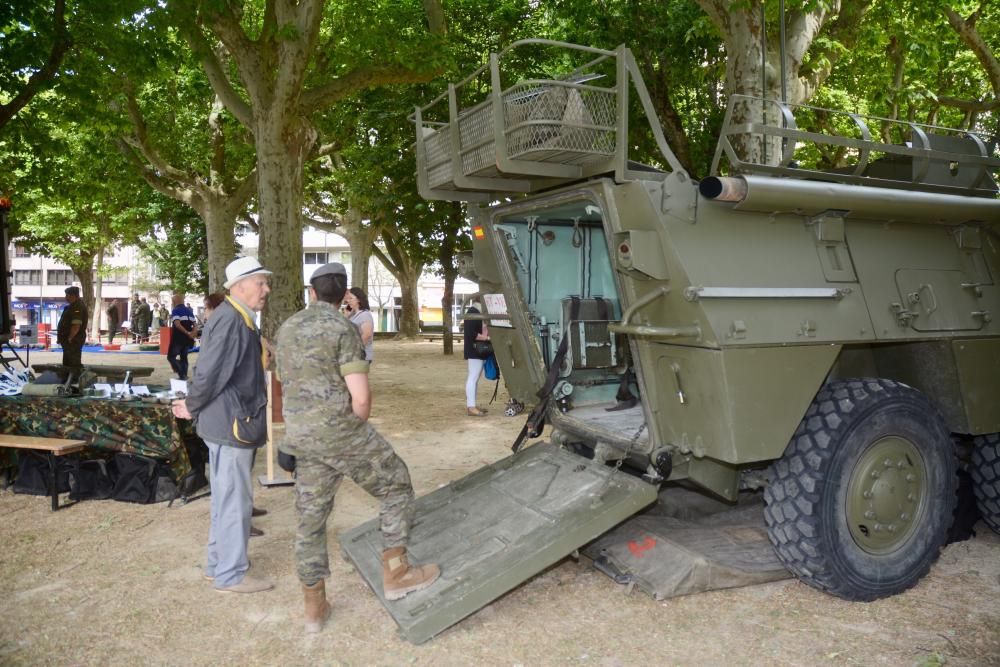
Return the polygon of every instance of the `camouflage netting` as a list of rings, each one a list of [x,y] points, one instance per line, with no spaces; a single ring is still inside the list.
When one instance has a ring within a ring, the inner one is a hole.
[[[90,444],[89,454],[106,455],[119,451],[139,454],[169,461],[175,479],[179,480],[192,469],[183,440],[193,434],[192,422],[175,419],[169,405],[139,402],[58,397],[38,397],[16,396],[0,398],[0,433],[85,440]],[[0,448],[0,469],[17,464],[14,450]]]

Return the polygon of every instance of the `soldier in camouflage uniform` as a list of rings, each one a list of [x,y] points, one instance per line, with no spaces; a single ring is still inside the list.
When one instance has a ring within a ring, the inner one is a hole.
[[[383,593],[391,601],[431,585],[441,573],[437,565],[409,566],[406,551],[413,510],[414,494],[406,465],[367,421],[370,409],[369,368],[356,327],[338,311],[348,283],[345,267],[337,262],[318,267],[311,279],[310,306],[287,319],[276,336],[278,376],[281,382],[286,437],[281,449],[296,456],[296,506],[299,522],[295,544],[297,572],[304,589],[306,631],[318,632],[331,612],[325,594],[325,578],[329,576],[326,528],[339,485],[345,476],[382,501],[380,514],[383,539]]]

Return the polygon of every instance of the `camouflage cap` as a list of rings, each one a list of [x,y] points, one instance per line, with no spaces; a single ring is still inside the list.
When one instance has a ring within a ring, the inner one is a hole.
[[[323,265],[316,269],[312,274],[310,278],[310,282],[315,278],[326,275],[340,275],[347,276],[347,272],[345,267],[342,263],[336,262],[332,262]]]

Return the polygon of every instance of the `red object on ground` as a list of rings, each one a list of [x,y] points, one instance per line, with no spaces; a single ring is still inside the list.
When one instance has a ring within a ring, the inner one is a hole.
[[[170,342],[171,328],[166,326],[160,326],[159,349],[159,354],[164,355],[168,353],[169,344]]]
[[[117,344],[104,344],[103,349],[107,351],[116,351],[121,349],[121,346]]]
[[[51,325],[47,323],[40,323],[37,325],[38,329],[38,341],[43,344],[45,350],[50,349],[50,342],[51,344],[49,333],[51,329]]]

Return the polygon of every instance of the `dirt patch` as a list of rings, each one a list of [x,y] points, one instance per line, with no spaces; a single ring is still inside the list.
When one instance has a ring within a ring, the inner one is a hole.
[[[169,510],[166,505],[140,506],[110,501],[84,502],[51,514],[48,499],[0,492],[0,665],[206,665],[210,664],[455,665],[779,665],[1000,665],[1000,538],[979,523],[976,538],[949,546],[923,582],[902,595],[868,604],[844,602],[791,580],[658,602],[638,592],[630,594],[585,563],[567,559],[422,646],[400,640],[391,619],[349,564],[335,556],[328,588],[335,615],[321,635],[307,639],[301,632],[301,594],[293,567],[294,512],[291,487],[256,488],[255,503],[270,513],[254,522],[267,533],[250,541],[250,555],[256,571],[277,581],[276,591],[244,597],[218,595],[200,576],[210,507],[207,498]],[[506,456],[524,417],[506,418],[496,403],[485,420],[464,417],[464,361],[440,355],[440,343],[380,342],[372,376],[375,398],[373,421],[408,463],[419,495]],[[331,554],[339,554],[336,535],[377,514],[377,503],[352,484],[343,485],[331,524]],[[170,371],[160,355],[84,354],[85,362],[156,366],[153,382],[165,383]],[[31,362],[58,361],[58,354],[32,353]],[[493,383],[480,384],[481,403],[488,402]],[[261,456],[255,474],[265,470]]]

